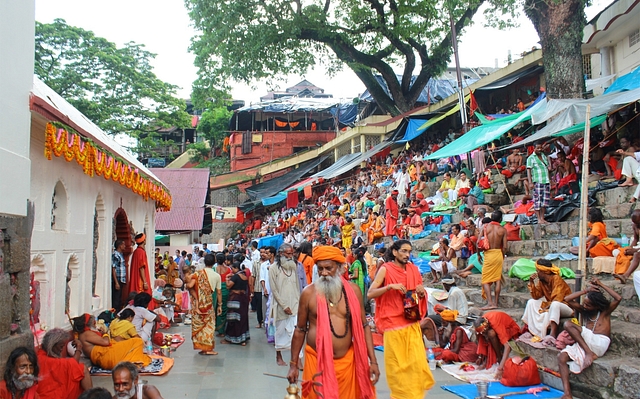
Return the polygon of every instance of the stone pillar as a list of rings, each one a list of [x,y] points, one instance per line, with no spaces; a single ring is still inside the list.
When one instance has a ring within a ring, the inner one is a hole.
[[[0,214],[0,303],[3,303],[0,307],[0,372],[3,372],[5,362],[11,351],[20,346],[33,346],[33,336],[30,329],[30,299],[29,295],[30,281],[30,249],[34,207],[30,202],[27,208],[27,216],[17,216]]]
[[[360,136],[360,149],[361,153],[364,153],[370,149],[366,148],[366,136],[362,134]]]

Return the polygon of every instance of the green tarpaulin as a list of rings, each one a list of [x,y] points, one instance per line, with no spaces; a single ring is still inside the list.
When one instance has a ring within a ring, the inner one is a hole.
[[[425,158],[426,159],[436,159],[449,157],[464,154],[474,150],[496,139],[507,132],[520,123],[530,120],[533,113],[546,106],[546,102],[541,101],[524,111],[517,113],[515,117],[502,118],[477,127],[464,134],[459,138],[451,143]]]
[[[536,272],[535,261],[531,259],[522,258],[517,260],[509,270],[509,277],[513,278],[516,277],[524,281],[528,281],[531,275]],[[563,279],[571,279],[575,278],[575,274],[573,270],[569,268],[560,268],[560,274]]]

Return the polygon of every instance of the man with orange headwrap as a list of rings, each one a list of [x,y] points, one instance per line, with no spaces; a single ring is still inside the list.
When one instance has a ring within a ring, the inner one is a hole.
[[[469,339],[470,332],[462,327],[458,320],[459,315],[457,310],[446,309],[439,313],[444,326],[450,325],[452,330],[449,340],[449,349],[445,349],[439,356],[445,363],[460,362],[474,362],[477,358],[477,344]]]
[[[144,233],[140,233],[135,236],[135,241],[137,246],[132,255],[130,267],[130,281],[128,291],[128,293],[134,292],[138,293],[145,292],[152,296],[152,289],[150,285],[150,276],[147,256],[145,248],[146,242],[146,236]],[[151,310],[155,307],[153,301],[149,305],[149,310]]]
[[[426,291],[422,284],[422,277],[417,267],[409,262],[412,246],[408,240],[397,240],[387,251],[387,262],[381,265],[368,292],[368,299],[376,298],[376,325],[379,331],[384,332],[384,354],[388,385],[391,391],[391,397],[395,399],[423,399],[425,391],[433,387],[435,382],[426,360],[420,322],[427,309]]]
[[[329,246],[320,246],[313,249],[313,255],[319,278],[302,292],[298,312],[297,325],[292,339],[290,367],[287,378],[292,383],[296,383],[299,374],[298,367],[299,354],[306,337],[305,358],[303,376],[303,399],[314,399],[321,397],[325,399],[354,398],[371,399],[377,397],[372,385],[377,382],[380,373],[375,355],[371,333],[365,317],[363,297],[357,286],[342,279],[346,259],[338,248]]]
[[[532,334],[542,338],[547,335],[547,331],[550,327],[550,334],[555,338],[558,334],[558,324],[561,317],[572,317],[573,311],[567,304],[564,298],[572,293],[572,290],[560,275],[560,269],[549,261],[545,259],[539,259],[536,263],[536,272],[530,276],[528,285],[532,298],[528,300],[522,320],[527,325],[529,330]],[[536,279],[539,280],[538,284],[535,283]]]

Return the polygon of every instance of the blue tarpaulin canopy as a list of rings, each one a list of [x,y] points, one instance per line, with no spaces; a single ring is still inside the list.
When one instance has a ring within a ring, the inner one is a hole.
[[[486,123],[471,130],[456,140],[425,158],[426,159],[434,159],[445,158],[466,153],[474,150],[496,139],[517,125],[531,118],[531,114],[535,112],[540,108],[546,106],[546,102],[540,102],[526,110],[519,113],[513,118],[506,118],[509,120],[500,119]]]
[[[631,90],[635,89],[640,87],[640,66],[631,72],[627,74],[622,76],[614,81],[603,93],[606,94],[618,91]]]
[[[427,120],[423,119],[409,119],[406,128],[404,136],[397,142],[403,142],[410,141],[421,135],[425,131],[427,130],[429,126],[423,128],[423,126]]]

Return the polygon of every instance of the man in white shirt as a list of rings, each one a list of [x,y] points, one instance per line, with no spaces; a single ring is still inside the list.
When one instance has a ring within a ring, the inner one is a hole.
[[[411,181],[410,175],[407,171],[407,167],[403,164],[401,171],[396,180],[396,188],[398,191],[398,197],[397,201],[399,206],[402,207],[406,205],[408,188]]]
[[[252,241],[250,245],[251,247],[251,259],[252,263],[261,262],[260,260],[261,256],[261,252],[262,251],[258,250],[258,245],[257,241]]]
[[[146,342],[152,338],[156,329],[156,322],[160,322],[160,316],[153,312],[148,310],[148,306],[152,299],[152,296],[145,292],[143,292],[136,295],[134,299],[133,307],[129,307],[136,313],[132,321],[141,339]]]
[[[272,264],[273,265],[275,261],[276,249],[271,246],[266,247],[264,252],[266,260],[261,264],[260,277],[260,283],[262,291],[262,309],[265,321],[269,320],[268,319],[269,301],[271,291],[269,281],[269,270]]]

